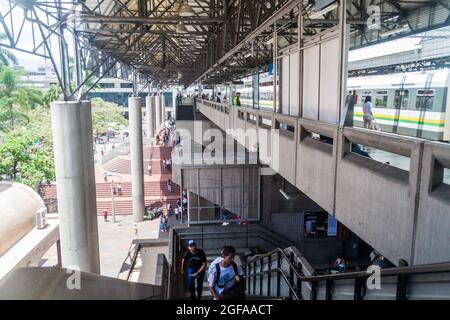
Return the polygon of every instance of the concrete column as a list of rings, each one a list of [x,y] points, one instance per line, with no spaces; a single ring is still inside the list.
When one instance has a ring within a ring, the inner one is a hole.
[[[152,110],[152,114],[153,122],[152,120],[153,127],[153,131],[156,136],[157,130],[157,126],[156,109],[156,98],[155,96],[151,96]]]
[[[150,95],[147,95],[146,98],[146,104],[147,124],[147,137],[150,139],[154,138],[155,133],[154,128],[154,123],[153,123],[155,119],[154,118],[153,110],[151,109],[154,109],[153,103],[154,101]]]
[[[164,93],[162,93],[161,96],[161,105],[162,113],[161,111],[162,119],[162,123],[164,123],[166,119],[167,115],[166,114],[166,106]]]
[[[144,201],[144,193],[143,150],[142,127],[142,118],[141,101],[140,97],[130,97],[128,101],[129,109],[130,140],[131,173],[132,179],[132,194],[133,216],[133,221],[138,222],[143,221],[143,217],[145,208]]]
[[[162,119],[161,114],[161,100],[159,95],[156,95],[155,98],[155,108],[156,114],[155,112],[156,126],[156,131],[158,131],[160,127],[162,122],[161,119]]]
[[[85,178],[85,185],[84,189],[85,193],[86,209],[86,218],[88,230],[88,238],[89,252],[91,256],[92,264],[97,271],[95,272],[100,274],[99,246],[96,198],[95,164],[93,149],[93,139],[92,116],[92,106],[90,101],[81,101],[80,117],[82,132],[83,157]]]
[[[87,201],[87,193],[90,192],[95,195],[95,190],[87,190],[87,184],[90,180],[85,176],[91,173],[86,171],[88,155],[93,152],[91,143],[86,145],[89,128],[86,128],[86,122],[81,120],[81,102],[63,102],[59,101],[51,103],[52,128],[56,175],[56,180],[58,191],[58,207],[60,223],[61,258],[63,266],[87,272],[99,273],[98,240],[93,242],[96,232],[96,224],[91,226],[93,219],[88,219],[97,213],[88,214],[88,203],[92,203]],[[89,183],[89,188],[93,187]]]
[[[173,118],[176,119],[176,111],[177,113],[176,102],[177,91],[178,90],[174,89],[172,91],[172,102],[173,114]]]

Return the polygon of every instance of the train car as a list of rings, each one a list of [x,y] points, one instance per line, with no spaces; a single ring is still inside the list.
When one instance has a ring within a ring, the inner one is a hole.
[[[259,90],[259,109],[273,109],[273,82],[268,82],[266,83],[260,83]],[[240,101],[242,106],[253,108],[253,95],[254,93],[253,88],[250,83],[250,85],[245,85],[237,87],[236,91],[241,93]]]
[[[382,131],[439,141],[450,141],[450,107],[446,107],[450,104],[450,96],[448,92],[450,85],[450,69],[429,71],[349,78],[347,84],[347,88],[351,94],[355,94],[354,125],[363,126],[363,115],[362,106],[367,95],[371,96],[374,107],[374,116]]]

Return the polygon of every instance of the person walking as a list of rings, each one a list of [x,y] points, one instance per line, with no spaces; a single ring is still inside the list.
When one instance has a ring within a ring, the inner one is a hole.
[[[228,225],[227,218],[227,211],[223,206],[221,207],[220,208],[221,220],[223,220],[223,225]]]
[[[169,193],[173,192],[172,191],[172,183],[171,179],[168,179],[167,184],[167,188]]]
[[[233,105],[236,106],[241,106],[240,97],[240,92],[237,92],[233,99]]]
[[[230,246],[224,246],[221,251],[221,256],[215,259],[211,264],[208,270],[208,285],[214,300],[240,300],[245,299],[245,284],[241,267],[234,262],[236,251],[234,247]]]
[[[122,195],[122,187],[120,182],[117,187],[117,189],[118,195]]]
[[[181,271],[182,275],[187,277],[187,281],[191,300],[201,300],[202,293],[203,289],[203,281],[207,264],[207,260],[204,251],[198,248],[194,240],[188,240],[188,249],[185,253],[182,259]]]
[[[152,174],[152,169],[151,162],[149,162],[147,167],[148,175],[151,176]]]
[[[365,101],[363,105],[363,114],[364,128],[372,129],[372,123],[374,119],[373,112],[373,104],[371,101],[371,96],[366,96]]]
[[[106,208],[105,208],[102,213],[103,213],[104,221],[105,222],[107,222],[108,213],[108,209]]]

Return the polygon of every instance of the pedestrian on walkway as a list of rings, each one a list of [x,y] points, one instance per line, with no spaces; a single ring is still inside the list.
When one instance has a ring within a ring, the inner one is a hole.
[[[173,192],[172,191],[172,183],[171,179],[168,179],[167,184],[167,188],[169,193]]]
[[[103,211],[104,222],[107,222],[108,213],[108,209],[106,207]]]
[[[188,251],[186,251],[182,259],[181,272],[183,276],[186,275],[191,300],[201,300],[202,293],[203,289],[203,281],[205,273],[207,262],[206,256],[203,250],[199,249],[194,241],[195,240],[188,240]]]
[[[151,162],[149,162],[147,168],[149,177],[150,176],[152,175],[152,169]]]
[[[119,183],[117,187],[117,191],[119,195],[122,195],[122,187],[120,183]]]

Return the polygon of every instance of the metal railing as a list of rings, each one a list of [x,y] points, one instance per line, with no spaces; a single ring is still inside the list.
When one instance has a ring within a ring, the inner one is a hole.
[[[271,285],[271,274],[276,273],[276,297],[280,296],[280,281],[283,279],[288,289],[289,293],[286,298],[293,299],[303,299],[308,298],[312,300],[319,300],[318,293],[322,284],[325,283],[323,298],[326,300],[332,300],[334,295],[338,293],[334,285],[337,281],[348,280],[353,281],[353,300],[362,300],[366,292],[364,284],[369,278],[373,276],[373,272],[361,271],[344,273],[320,275],[316,275],[314,270],[311,270],[313,275],[306,275],[301,271],[306,267],[302,265],[302,260],[293,252],[288,256],[283,249],[277,248],[265,254],[256,256],[252,258],[247,259],[245,268],[247,279],[253,281],[247,281],[247,292],[252,295],[273,296]],[[408,293],[414,284],[410,281],[413,276],[450,273],[450,263],[427,264],[426,265],[408,266],[393,268],[379,269],[379,278],[391,278],[389,282],[395,286],[395,293],[389,297],[398,300],[404,300],[408,299]],[[432,281],[432,279],[422,279],[421,282]],[[282,267],[282,263],[287,268],[288,272]],[[308,293],[305,293],[305,288],[309,288]],[[259,285],[257,288],[257,280],[259,280]],[[447,297],[450,298],[450,291]],[[299,263],[294,262],[298,259]]]

